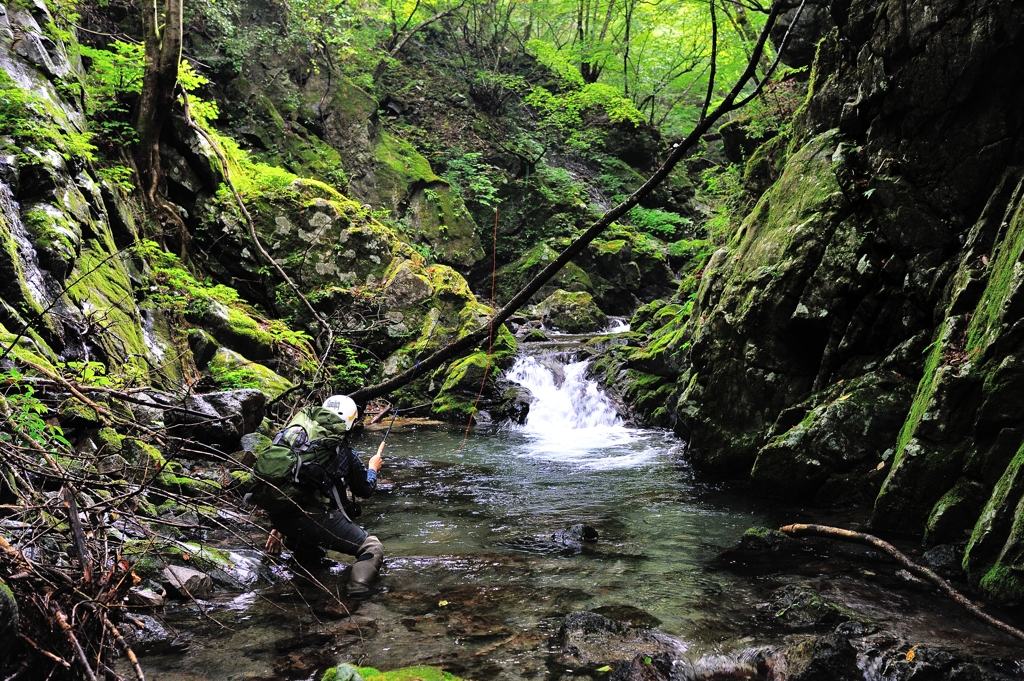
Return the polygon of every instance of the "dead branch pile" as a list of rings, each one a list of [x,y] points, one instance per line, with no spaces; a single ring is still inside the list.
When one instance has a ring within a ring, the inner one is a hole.
[[[159,396],[161,408],[174,409],[175,398],[147,388],[117,389],[80,384],[52,374],[30,378],[8,370],[0,384],[0,679],[7,681],[45,679],[121,679],[123,673],[144,680],[143,670],[130,646],[130,630],[137,626],[129,596],[172,561],[204,568],[217,559],[217,550],[205,542],[210,529],[233,536],[235,545],[253,545],[256,527],[225,506],[238,501],[230,496],[231,469],[245,469],[235,458],[189,439],[171,437],[159,422],[148,424],[135,416],[128,406],[154,403],[152,396]]]

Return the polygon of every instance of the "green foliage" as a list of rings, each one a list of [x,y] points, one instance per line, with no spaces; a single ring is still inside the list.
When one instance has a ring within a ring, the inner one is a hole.
[[[334,392],[341,393],[347,393],[365,385],[369,370],[369,366],[360,360],[356,350],[347,339],[338,337],[332,350],[329,365],[329,373],[331,377]]]
[[[657,209],[647,209],[637,205],[629,211],[628,216],[633,225],[642,231],[660,238],[666,241],[671,241],[679,237],[684,230],[692,226],[692,220],[679,214]]]
[[[578,64],[572,52],[560,48],[554,43],[539,39],[533,39],[527,42],[526,47],[537,59],[541,63],[547,67],[561,79],[562,83],[570,88],[583,88],[585,82],[580,72]]]
[[[41,160],[32,150],[39,152],[56,151],[66,160],[80,158],[90,161],[95,160],[96,147],[92,143],[92,133],[76,131],[69,123],[61,125],[66,119],[65,115],[46,100],[21,87],[4,71],[0,68],[0,138],[8,137],[12,138],[19,163],[27,165],[37,165]],[[7,145],[0,139],[0,149]]]
[[[537,109],[541,117],[541,128],[565,138],[567,146],[578,151],[587,151],[599,144],[603,131],[585,121],[586,112],[598,113],[603,112],[611,123],[629,122],[637,126],[643,122],[643,117],[631,100],[624,97],[613,87],[603,83],[590,83],[579,89],[571,90],[562,94],[555,94],[543,87],[535,87],[525,99],[526,103]]]
[[[299,177],[279,167],[257,162],[232,139],[208,130],[215,143],[219,145],[227,160],[233,183],[244,199],[252,199],[260,197],[275,198],[293,197],[297,194],[292,185]],[[218,200],[234,206],[234,200],[227,185],[222,185],[217,194]]]
[[[43,419],[48,411],[46,407],[35,395],[32,387],[16,369],[11,369],[0,374],[0,414],[4,418],[0,425],[0,442],[30,444],[23,441],[25,436],[35,443],[50,448],[71,446],[60,427]]]
[[[699,196],[711,206],[712,214],[704,227],[712,241],[721,244],[728,240],[729,235],[746,198],[742,175],[743,169],[739,164],[727,164],[706,169],[701,174],[702,186],[699,190]]]
[[[135,187],[131,180],[134,175],[134,170],[128,167],[120,165],[114,165],[97,169],[98,178],[125,193],[130,193],[134,191]]]
[[[447,170],[441,175],[463,199],[471,200],[489,207],[495,206],[497,202],[498,187],[495,183],[501,183],[501,173],[496,167],[480,162],[481,152],[469,152],[455,157],[447,161]]]

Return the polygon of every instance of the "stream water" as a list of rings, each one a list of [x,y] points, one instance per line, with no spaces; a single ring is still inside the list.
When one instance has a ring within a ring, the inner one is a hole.
[[[583,364],[562,364],[555,358],[522,357],[509,374],[537,397],[525,426],[469,430],[411,423],[392,432],[377,496],[366,502],[360,522],[383,541],[388,556],[381,581],[384,591],[361,606],[354,617],[342,617],[322,589],[301,586],[301,580],[284,581],[248,594],[225,596],[208,605],[209,619],[197,618],[195,604],[166,609],[167,626],[184,626],[193,632],[187,651],[153,651],[142,660],[154,679],[317,679],[324,667],[345,660],[386,669],[423,663],[439,665],[470,679],[556,679],[572,677],[557,661],[552,637],[567,612],[591,610],[640,625],[655,626],[697,651],[733,650],[751,644],[751,604],[763,600],[761,580],[711,567],[715,555],[736,543],[743,530],[768,519],[748,501],[699,485],[682,457],[682,443],[665,431],[625,428],[595,385],[585,379]],[[598,534],[597,542],[575,542],[563,532],[577,523],[593,527]],[[337,571],[317,576],[328,589],[337,592],[345,577]],[[381,432],[367,432],[356,445],[369,452],[379,441]]]

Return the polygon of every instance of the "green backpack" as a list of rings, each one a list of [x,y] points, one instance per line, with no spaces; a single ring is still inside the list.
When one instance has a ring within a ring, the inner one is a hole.
[[[271,445],[258,455],[253,466],[253,478],[256,484],[250,500],[268,510],[279,509],[293,502],[300,502],[297,496],[307,496],[314,491],[329,497],[335,496],[335,482],[342,460],[342,448],[347,448],[345,422],[334,413],[320,407],[302,409],[273,439]]]

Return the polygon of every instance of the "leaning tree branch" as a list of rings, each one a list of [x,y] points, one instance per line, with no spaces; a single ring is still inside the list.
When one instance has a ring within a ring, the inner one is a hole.
[[[829,526],[806,524],[792,524],[781,527],[780,531],[793,535],[809,535],[822,536],[870,545],[883,551],[892,557],[909,571],[929,581],[978,618],[1008,634],[1020,640],[1024,640],[1024,632],[986,613],[958,591],[946,580],[930,569],[917,564],[891,544],[872,535]]]
[[[674,145],[667,159],[651,177],[625,200],[607,212],[578,237],[494,315],[490,323],[446,345],[411,368],[379,384],[361,388],[350,394],[359,403],[387,394],[408,383],[416,376],[436,368],[487,339],[490,333],[506,321],[551,279],[558,271],[579,254],[599,235],[616,220],[624,215],[660,185],[684,156],[721,117],[741,107],[750,97],[737,101],[744,89],[756,73],[758,62],[767,42],[771,29],[782,10],[781,3],[776,3],[769,14],[746,68],[722,102],[701,119],[685,139]],[[767,75],[755,86],[754,93],[759,92],[767,80]],[[785,48],[785,40],[778,50]]]

